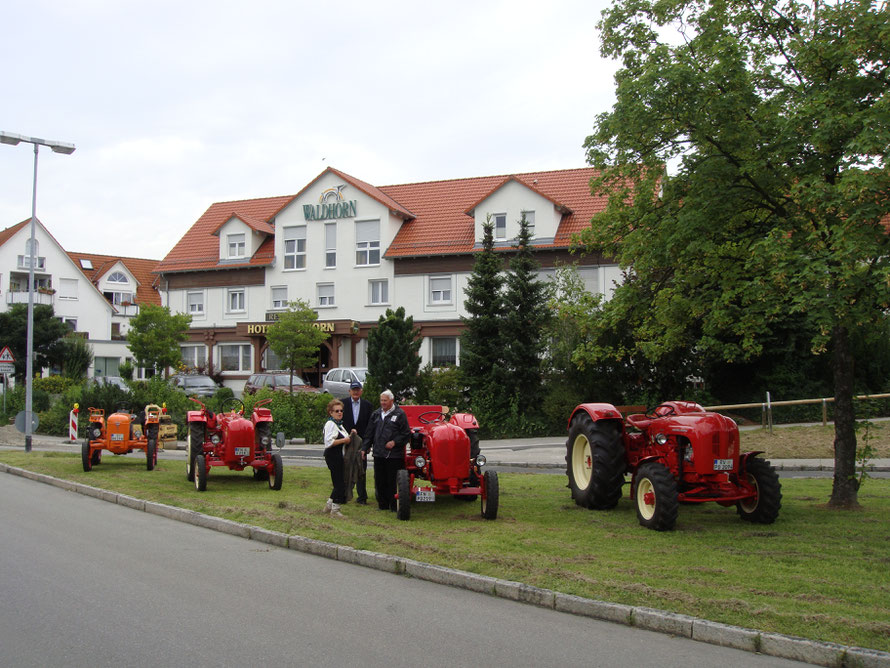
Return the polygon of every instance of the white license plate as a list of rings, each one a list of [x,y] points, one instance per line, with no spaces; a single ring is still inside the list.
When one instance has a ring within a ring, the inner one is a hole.
[[[250,452],[250,448],[248,447],[236,447],[235,450],[235,456],[249,456]]]
[[[714,459],[714,471],[724,471],[733,469],[733,459]]]
[[[124,435],[122,434],[112,434],[111,436],[111,440],[114,441],[123,441],[124,439]]]
[[[435,490],[418,490],[415,495],[416,502],[435,502]]]

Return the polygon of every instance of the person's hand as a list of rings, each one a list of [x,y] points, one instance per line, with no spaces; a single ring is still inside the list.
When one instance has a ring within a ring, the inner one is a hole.
[[[361,456],[362,460],[366,460],[367,456],[367,454],[363,449],[361,452]]]
[[[385,448],[389,450],[393,449],[395,445],[395,443],[394,441],[390,441],[386,443]]]
[[[355,435],[357,432],[355,428],[353,428],[350,433],[351,435]]]

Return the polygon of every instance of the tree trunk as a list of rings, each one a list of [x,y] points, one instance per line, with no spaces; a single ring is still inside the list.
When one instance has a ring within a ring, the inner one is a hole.
[[[833,372],[835,391],[835,436],[834,447],[835,453],[833,486],[829,506],[837,508],[858,508],[857,494],[859,485],[856,476],[856,450],[855,411],[853,403],[854,371],[854,362],[850,348],[849,333],[845,327],[837,326],[833,333]]]

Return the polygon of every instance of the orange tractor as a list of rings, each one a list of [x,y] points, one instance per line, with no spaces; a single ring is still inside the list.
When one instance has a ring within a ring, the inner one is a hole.
[[[91,471],[93,466],[100,464],[103,449],[117,455],[129,454],[135,450],[143,450],[146,454],[146,469],[152,471],[157,463],[157,458],[159,427],[162,411],[160,406],[153,404],[145,405],[144,411],[139,416],[122,409],[106,417],[104,409],[89,407],[89,422],[86,428],[86,437],[82,445],[82,464],[85,472]]]

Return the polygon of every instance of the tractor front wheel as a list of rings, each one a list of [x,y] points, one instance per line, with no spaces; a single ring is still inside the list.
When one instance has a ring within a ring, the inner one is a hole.
[[[101,456],[102,450],[98,449],[92,452],[91,459],[91,466],[95,466],[101,463]]]
[[[582,507],[601,510],[614,508],[620,499],[625,469],[625,455],[620,420],[605,420],[594,422],[586,412],[581,411],[572,420],[569,431],[566,459],[569,484],[574,502]]]
[[[283,465],[281,456],[277,452],[271,455],[272,467],[272,472],[267,471],[269,488],[273,490],[281,490],[283,479]]]
[[[411,487],[410,474],[406,469],[400,469],[397,474],[397,516],[399,520],[406,521],[410,519],[410,515],[411,509],[410,505]]]
[[[90,441],[87,437],[82,444],[82,460],[83,470],[87,472],[91,471],[92,467],[92,459],[90,451]]]
[[[195,422],[188,425],[188,434],[187,449],[186,466],[187,480],[193,482],[195,478],[195,459],[197,455],[203,452],[203,446],[205,431],[204,423]]]
[[[206,460],[203,454],[195,456],[193,471],[194,471],[194,482],[197,491],[202,492],[206,490],[207,480],[207,465]]]
[[[153,438],[149,438],[147,442],[146,451],[146,467],[148,471],[152,471],[155,467],[157,460],[157,441]]]
[[[756,495],[752,498],[738,501],[736,505],[738,514],[742,520],[763,524],[771,524],[776,520],[781,506],[781,485],[778,475],[769,461],[751,457],[746,461],[746,474],[748,482],[756,488]]]
[[[481,514],[484,519],[493,520],[497,518],[499,503],[499,484],[497,472],[491,471],[486,471],[483,475],[483,491],[481,505]]]
[[[662,463],[650,462],[640,466],[637,472],[634,495],[639,523],[644,527],[659,531],[672,530],[675,525],[679,509],[677,484],[670,472]]]

